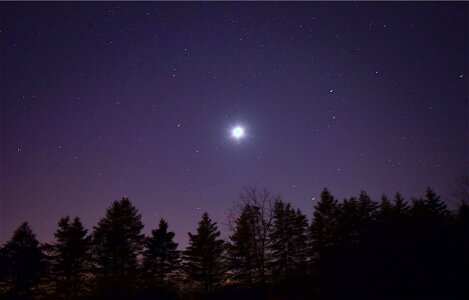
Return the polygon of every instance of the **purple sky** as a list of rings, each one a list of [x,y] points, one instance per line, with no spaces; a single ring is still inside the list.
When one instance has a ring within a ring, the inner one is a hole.
[[[264,187],[283,196],[310,216],[312,211],[311,197],[317,197],[326,185],[340,200],[364,189],[377,199],[383,193],[392,194],[399,190],[408,198],[422,195],[427,185],[447,196],[455,177],[467,172],[468,160],[468,3],[305,3],[148,3],[17,3],[0,3],[1,31],[1,220],[0,242],[4,243],[22,221],[28,220],[42,242],[51,241],[59,217],[78,214],[89,229],[93,227],[113,200],[128,196],[142,214],[146,232],[155,227],[160,217],[165,217],[182,246],[187,245],[187,231],[193,231],[203,211],[207,211],[216,221],[225,222],[225,215],[245,186]],[[236,125],[244,126],[247,135],[237,142],[229,131]]]

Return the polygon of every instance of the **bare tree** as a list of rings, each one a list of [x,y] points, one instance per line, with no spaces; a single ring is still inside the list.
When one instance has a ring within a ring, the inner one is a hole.
[[[273,218],[273,204],[279,196],[274,197],[265,189],[258,191],[254,188],[248,186],[240,196],[240,201],[235,203],[235,208],[231,211],[228,223],[228,225],[234,233],[236,221],[243,210],[249,208],[250,214],[249,223],[252,249],[254,259],[259,282],[262,284],[266,282],[266,267],[268,260],[269,239]]]

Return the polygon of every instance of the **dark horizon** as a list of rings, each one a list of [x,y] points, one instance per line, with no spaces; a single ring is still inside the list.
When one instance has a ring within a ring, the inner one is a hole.
[[[242,201],[242,197],[238,197],[238,199],[234,200],[232,206],[226,209],[226,214],[218,218],[213,218],[220,230],[222,239],[227,241],[231,233],[230,223],[236,219],[237,215],[234,213]],[[76,214],[68,214],[59,217],[54,224],[49,239],[42,241],[36,230],[29,220],[24,220],[18,223],[11,232],[7,233],[4,237],[5,241],[0,246],[2,246],[11,239],[16,229],[24,222],[28,223],[32,228],[33,232],[41,243],[45,244],[54,242],[55,238],[54,233],[57,229],[58,223],[62,218],[67,217],[73,219],[77,217],[82,221],[87,218]],[[361,192],[367,193],[372,201],[379,203],[384,195],[390,199],[392,199],[399,193],[408,204],[412,204],[414,200],[420,200],[424,198],[425,190],[418,196],[410,198],[397,192],[391,195],[381,194],[381,198],[372,198],[364,189],[354,195],[343,198],[336,198],[340,204],[351,199],[357,199]],[[189,232],[193,233],[196,228],[198,220],[180,236],[176,233],[174,239],[178,245],[177,250],[184,250],[188,245],[189,238],[188,235]],[[456,213],[461,203],[468,200],[462,195],[451,197],[454,201],[449,201],[449,199],[437,194],[440,198],[442,202],[448,206],[448,210],[452,213]],[[84,227],[91,236],[99,221],[104,218],[107,210],[115,203],[126,199],[134,203],[130,197],[124,196],[119,199],[114,200],[109,202],[95,223]],[[266,188],[260,189],[253,187],[247,187],[238,194],[243,195],[248,190],[253,189],[259,192],[265,191],[271,196],[295,205],[295,203],[285,199],[281,194],[275,193]],[[143,222],[142,233],[149,237],[152,230],[156,230],[161,220],[168,221],[168,217],[162,216],[155,220],[155,225],[151,226]],[[310,204],[306,211],[302,211],[306,216],[309,223],[313,218],[314,208],[320,198],[319,196],[309,200]],[[457,192],[456,186],[463,187],[467,192],[468,186],[467,178],[459,177],[459,183],[456,179],[453,192]],[[143,220],[145,219],[144,215],[140,209],[136,207],[137,211],[141,215]],[[208,210],[200,210],[200,218],[204,213],[208,213]],[[174,231],[173,224],[169,223],[169,230]],[[332,197],[336,197],[336,195],[332,193]],[[330,190],[326,187],[322,189]]]
[[[22,221],[29,221],[41,242],[51,241],[59,219],[66,215],[80,217],[90,231],[112,202],[127,195],[142,214],[146,233],[157,226],[161,216],[167,220],[181,248],[187,246],[187,231],[193,231],[204,210],[221,225],[226,219],[227,211],[246,186],[265,188],[282,196],[310,217],[312,212],[312,197],[318,198],[325,186],[341,201],[365,189],[375,201],[384,193],[391,197],[399,191],[408,199],[423,196],[425,189],[430,186],[451,205],[452,184],[468,170],[468,74],[469,49],[468,3],[322,3],[318,2],[284,3],[9,3],[1,2],[1,29],[1,181],[0,244],[4,244]],[[246,135],[239,140],[230,136],[234,126],[243,126]]]

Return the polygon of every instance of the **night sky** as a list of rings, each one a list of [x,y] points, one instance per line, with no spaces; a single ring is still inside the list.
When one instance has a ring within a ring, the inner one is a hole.
[[[340,199],[358,194],[363,188],[377,201],[383,192],[392,196],[398,190],[406,197],[421,196],[428,185],[444,196],[449,195],[456,177],[468,171],[468,58],[469,50],[468,3],[193,3],[1,3],[1,243],[5,242],[22,221],[28,220],[42,242],[52,241],[58,218],[67,215],[79,215],[89,230],[102,217],[112,201],[128,196],[142,214],[146,233],[157,226],[159,218],[164,217],[183,247],[187,244],[187,232],[194,230],[204,210],[217,221],[225,222],[226,214],[245,186],[265,187],[311,216],[314,197],[326,186]],[[244,136],[236,140],[230,132],[237,125],[245,129]]]

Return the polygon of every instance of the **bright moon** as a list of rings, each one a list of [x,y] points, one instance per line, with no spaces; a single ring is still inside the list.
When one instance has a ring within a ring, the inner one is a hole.
[[[233,137],[238,139],[244,136],[244,129],[241,127],[235,127],[232,131],[232,135]]]

